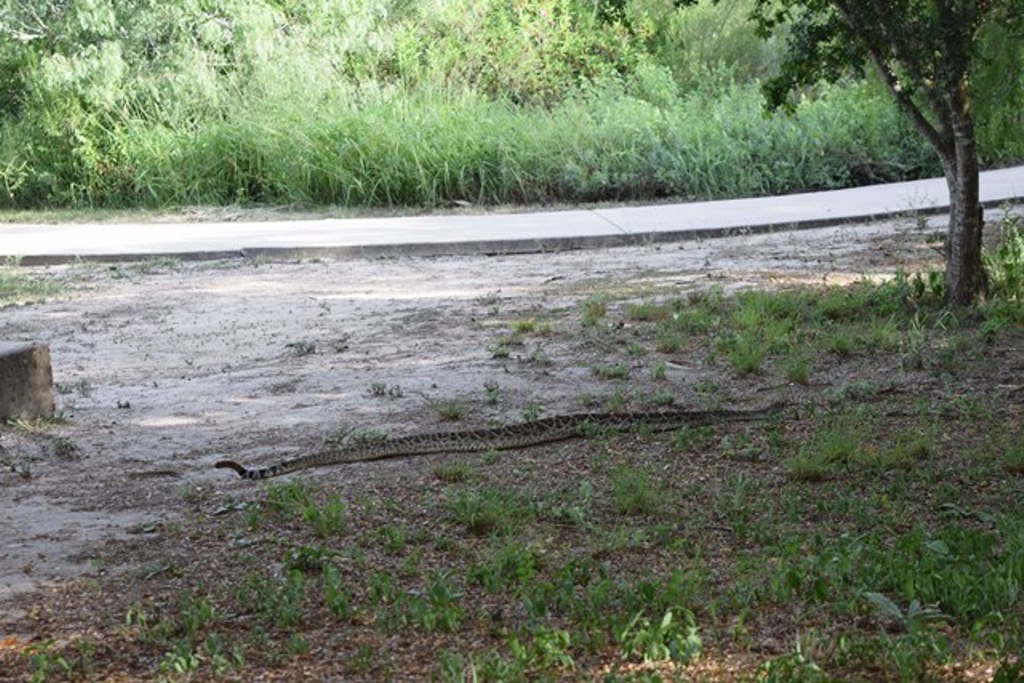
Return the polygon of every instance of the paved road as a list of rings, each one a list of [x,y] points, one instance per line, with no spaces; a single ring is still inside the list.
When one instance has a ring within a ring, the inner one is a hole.
[[[184,258],[238,257],[268,255],[354,257],[358,256],[511,253],[618,245],[811,227],[835,223],[871,220],[913,211],[936,212],[948,208],[948,192],[943,178],[832,191],[761,198],[635,207],[616,207],[524,213],[304,220],[267,222],[11,224],[0,225],[0,257],[21,257],[24,264],[61,262],[79,258],[99,260],[131,260],[159,255],[172,255]],[[1008,201],[1024,200],[1024,166],[983,172],[981,182],[982,201],[989,206]]]

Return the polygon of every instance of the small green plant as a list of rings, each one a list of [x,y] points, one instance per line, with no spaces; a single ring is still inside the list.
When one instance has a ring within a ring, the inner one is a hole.
[[[458,421],[464,416],[465,410],[464,405],[460,402],[456,400],[449,400],[440,402],[434,406],[439,418],[443,421]]]
[[[181,501],[194,508],[198,508],[209,502],[215,493],[213,489],[199,484],[186,484],[180,488],[178,494]],[[242,503],[229,503],[218,507],[214,511],[215,515],[238,511],[245,511],[248,506]],[[179,522],[172,522],[168,524],[168,528],[174,527],[178,530],[174,533],[180,533],[181,529]],[[155,528],[159,523],[149,523]],[[151,530],[144,533],[151,533]]]
[[[31,463],[31,459],[26,457],[20,457],[13,459],[7,459],[0,451],[0,467],[7,468],[18,475],[21,479],[30,480],[33,476]]]
[[[819,451],[811,449],[801,449],[797,454],[785,460],[784,464],[787,475],[794,480],[810,482],[822,481],[834,471],[835,465]]]
[[[324,548],[300,545],[289,550],[286,554],[282,562],[283,567],[289,570],[297,570],[307,574],[317,574],[323,571],[328,562],[329,554]]]
[[[209,595],[190,595],[180,598],[178,606],[178,612],[182,623],[184,634],[190,644],[198,642],[200,633],[218,619],[217,612]]]
[[[1017,656],[1016,661],[1012,661],[1012,657],[1000,661],[999,665],[994,674],[992,679],[992,683],[1018,683],[1024,679],[1024,654]]]
[[[176,270],[180,268],[182,264],[182,260],[174,256],[155,256],[133,264],[131,267],[136,273],[145,275],[167,270]]]
[[[316,352],[316,346],[315,342],[307,340],[300,340],[298,341],[289,343],[284,346],[292,351],[293,356],[300,357],[315,354]]]
[[[655,347],[658,352],[668,354],[676,353],[682,349],[684,340],[679,331],[672,327],[665,327],[658,332]]]
[[[700,300],[692,307],[683,307],[673,313],[669,322],[672,328],[680,333],[694,335],[705,334],[717,328],[719,324],[719,315],[725,306],[724,294],[719,293]]]
[[[198,654],[186,643],[179,641],[171,651],[167,652],[158,664],[158,670],[162,673],[168,674],[185,675],[199,670],[201,664],[201,660]]]
[[[451,683],[470,680],[489,681],[519,681],[528,680],[527,665],[513,657],[506,656],[492,649],[481,654],[472,656],[468,665],[468,673],[471,678],[445,679]]]
[[[624,465],[615,469],[612,473],[611,480],[613,499],[618,512],[628,515],[643,515],[655,513],[660,509],[663,501],[662,490],[658,480],[651,478],[645,471],[629,466]]]
[[[356,652],[348,661],[348,670],[354,674],[364,675],[373,670],[378,656],[378,651],[373,645],[365,644],[359,647]]]
[[[338,449],[342,448],[348,443],[356,440],[355,436],[357,432],[355,428],[345,425],[339,425],[324,439],[324,444],[327,449]],[[382,440],[386,435],[381,435]]]
[[[498,342],[487,347],[487,349],[493,359],[506,359],[510,357],[511,352],[506,342]]]
[[[820,666],[805,654],[799,641],[794,652],[779,655],[768,660],[758,667],[758,679],[770,683],[796,682],[817,683],[828,680]]]
[[[626,309],[626,314],[627,318],[634,321],[643,322],[659,321],[664,320],[668,317],[669,311],[666,307],[652,302],[643,302],[639,303],[629,304]]]
[[[346,526],[346,509],[345,505],[339,496],[335,494],[329,497],[324,506],[306,505],[302,512],[303,519],[309,524],[317,535],[323,537],[343,533]]]
[[[510,347],[521,347],[525,346],[525,335],[518,332],[510,332],[510,333],[499,338],[498,342],[501,346]]]
[[[437,467],[434,471],[434,476],[440,481],[447,484],[452,484],[465,482],[473,479],[476,474],[476,470],[474,466],[466,462],[455,462]]]
[[[543,412],[543,405],[537,401],[531,401],[523,408],[522,413],[524,422],[536,422],[541,416]]]
[[[703,644],[698,631],[693,613],[684,609],[675,610],[667,609],[661,619],[653,622],[641,611],[636,613],[615,635],[623,659],[638,658],[645,662],[671,661],[685,665],[695,659],[701,652]]]
[[[765,346],[762,341],[751,335],[741,335],[737,334],[727,348],[726,357],[738,373],[742,375],[757,373],[760,369],[766,354]]]
[[[667,366],[664,361],[657,361],[650,367],[650,376],[652,381],[666,381],[666,372]]]
[[[714,409],[722,405],[721,390],[721,386],[708,377],[704,377],[693,386],[694,393],[696,393],[702,405],[708,409]]]
[[[892,446],[883,448],[867,447],[861,448],[853,457],[854,462],[881,470],[908,469],[917,461],[927,457],[934,451],[934,435],[928,432],[923,431],[912,434],[901,434]]]
[[[383,382],[374,382],[370,384],[369,392],[372,396],[379,397],[383,397],[395,399],[400,398],[404,395],[400,385],[389,385]]]
[[[379,578],[374,580],[371,589],[371,594],[376,590],[374,601],[382,607],[378,612],[381,623],[389,633],[408,626],[414,626],[428,633],[438,631],[450,632],[456,630],[462,615],[462,611],[458,604],[462,596],[462,591],[450,575],[443,571],[435,571],[431,575],[424,589],[406,592],[397,590],[389,579]]]
[[[64,436],[56,436],[51,439],[51,447],[54,455],[58,458],[66,460],[71,460],[78,457],[78,446],[71,438]]]
[[[12,418],[7,420],[5,424],[20,432],[35,434],[47,432],[56,427],[67,424],[67,418],[61,413],[52,417],[28,418]]]
[[[819,481],[825,479],[840,466],[848,464],[861,456],[863,435],[859,430],[850,426],[849,422],[840,420],[833,424],[813,438],[810,442],[803,444],[795,455],[787,459],[784,464],[788,475],[794,479],[804,481]]]
[[[601,363],[592,367],[592,371],[595,376],[601,379],[608,380],[623,380],[628,378],[630,374],[630,369],[628,365],[624,363],[610,364]]]
[[[723,436],[718,447],[728,459],[740,462],[756,462],[762,459],[764,455],[764,450],[760,445],[753,443],[748,435],[744,434],[735,434]]]
[[[487,403],[491,405],[496,405],[499,401],[499,392],[500,388],[498,382],[492,379],[484,381],[484,386]]]
[[[537,330],[537,322],[531,319],[523,320],[511,322],[510,328],[513,334],[523,335],[531,333]]]
[[[809,383],[810,363],[807,358],[800,356],[796,356],[788,359],[784,366],[785,375],[787,380],[800,385],[805,386]]]
[[[927,606],[922,604],[917,600],[911,600],[906,610],[902,610],[892,599],[880,592],[867,591],[862,594],[864,598],[878,614],[896,623],[903,629],[909,632],[919,631],[928,622],[949,619],[936,605]]]
[[[901,340],[900,331],[893,317],[872,317],[867,322],[866,329],[864,330],[862,344],[870,350],[884,352],[894,350],[900,346]]]
[[[1003,457],[1003,466],[1009,472],[1020,475],[1024,475],[1024,438],[1018,437],[1005,451]]]
[[[850,356],[859,348],[860,342],[851,328],[845,325],[838,325],[829,332],[825,334],[821,344],[826,350],[844,358]]]
[[[503,591],[523,585],[532,580],[539,568],[539,558],[531,548],[517,541],[495,540],[480,560],[470,566],[467,576],[469,582],[480,585],[489,592]]]
[[[594,486],[589,480],[585,479],[574,488],[566,488],[553,495],[551,500],[538,505],[538,511],[545,517],[564,523],[575,525],[584,525],[589,523],[594,499]]]
[[[543,366],[547,366],[553,363],[552,359],[544,349],[538,346],[531,351],[527,357],[527,361],[536,365]]]
[[[363,445],[370,445],[386,441],[388,437],[387,433],[372,429],[360,429],[358,430],[350,430],[346,432],[348,441],[354,446]]]
[[[544,626],[538,626],[532,632],[532,638],[525,643],[514,637],[508,642],[514,658],[524,666],[545,670],[556,668],[566,670],[574,670],[576,665],[571,653],[572,638],[569,632],[563,629],[557,629]]]
[[[321,572],[320,579],[325,605],[336,618],[343,621],[348,620],[353,614],[352,598],[338,569],[332,564],[326,564]]]
[[[289,629],[300,619],[302,603],[305,599],[307,582],[305,574],[297,569],[288,569],[281,577],[272,578],[256,573],[250,573],[240,584],[236,592],[238,600],[243,604],[250,605],[257,613],[263,623],[282,629]]]
[[[653,395],[650,400],[653,405],[661,407],[668,407],[675,403],[675,395],[669,390],[664,390]]]
[[[1008,215],[1001,220],[999,227],[999,243],[994,253],[986,253],[983,258],[986,271],[988,276],[989,294],[996,298],[1013,301],[1024,301],[1024,233],[1021,229],[1021,217]]]
[[[628,401],[622,385],[617,385],[611,395],[604,400],[603,405],[603,411],[610,413],[614,413],[624,411]]]
[[[858,380],[860,381],[844,382],[833,389],[826,397],[829,403],[841,406],[845,406],[852,402],[866,401],[885,389],[876,383],[870,380]]]
[[[594,327],[606,316],[607,312],[608,296],[600,294],[595,294],[590,296],[582,302],[581,306],[582,314],[582,325],[585,327]]]
[[[382,542],[387,552],[394,554],[398,553],[404,549],[406,545],[408,537],[408,533],[406,529],[402,527],[389,524],[385,524],[377,529],[377,534]]]
[[[901,364],[904,370],[919,370],[924,368],[928,349],[928,332],[920,316],[915,313],[914,317],[910,320],[904,343],[903,355],[901,360]]]
[[[289,637],[286,644],[286,648],[289,653],[293,655],[299,655],[307,653],[310,650],[308,644],[300,633],[292,633]]]
[[[453,521],[464,526],[469,532],[479,535],[485,535],[493,533],[502,534],[512,531],[528,514],[528,509],[517,495],[507,490],[490,487],[475,489],[461,490],[448,497],[446,504]]]
[[[500,301],[500,292],[495,291],[493,292],[489,292],[475,299],[475,303],[480,306],[489,307],[496,306]]]
[[[419,577],[422,573],[422,567],[424,552],[424,548],[415,548],[406,555],[398,569],[399,575],[406,578],[414,578]]]
[[[462,655],[446,649],[439,654],[435,668],[430,680],[439,680],[445,683],[461,683],[465,681],[471,681],[478,680],[478,672],[471,662],[466,660]]]
[[[52,640],[47,640],[40,643],[33,644],[26,649],[24,656],[28,658],[32,672],[29,680],[33,683],[41,683],[49,679],[53,673],[70,678],[74,672],[74,668],[64,655],[54,649]]]
[[[313,491],[309,485],[297,480],[285,483],[271,483],[266,490],[266,502],[270,511],[281,515],[298,517],[303,515],[305,509],[311,506]]]
[[[463,595],[463,591],[452,577],[444,571],[435,571],[430,575],[426,588],[427,609],[423,610],[422,614],[416,616],[416,622],[427,632],[439,631],[446,632],[452,632],[456,630],[462,615],[462,611],[458,604]]]
[[[396,584],[394,576],[390,573],[378,570],[372,573],[369,580],[367,598],[372,605],[384,605],[391,604],[397,601],[400,595],[400,589]]]
[[[209,661],[213,673],[218,676],[223,676],[241,667],[244,663],[244,655],[242,649],[236,646],[229,649],[229,645],[220,634],[211,632],[207,635],[202,644],[201,651],[205,659]]]
[[[53,387],[58,394],[65,395],[75,393],[84,398],[91,396],[93,389],[91,382],[86,379],[81,379],[71,384],[56,382]]]
[[[43,277],[35,277],[20,268],[18,258],[7,258],[0,266],[0,307],[13,304],[25,304],[39,302],[48,298],[61,295],[65,291],[66,286],[54,280]]]

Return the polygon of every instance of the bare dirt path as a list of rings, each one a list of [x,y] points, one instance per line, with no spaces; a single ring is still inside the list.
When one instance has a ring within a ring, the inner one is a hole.
[[[47,302],[0,309],[0,337],[41,341],[50,344],[59,409],[67,421],[38,432],[0,426],[0,549],[0,601],[58,579],[127,569],[97,553],[106,541],[147,533],[155,523],[174,523],[191,491],[221,491],[246,484],[212,464],[225,456],[249,464],[264,464],[312,450],[343,423],[397,434],[438,428],[437,402],[457,400],[465,407],[464,425],[510,419],[483,401],[487,381],[500,386],[506,405],[542,404],[546,415],[579,409],[582,394],[602,391],[589,358],[573,357],[575,347],[558,341],[511,348],[508,358],[495,358],[494,348],[512,320],[541,318],[552,311],[576,311],[589,294],[608,292],[641,300],[666,298],[717,285],[727,290],[802,282],[837,282],[938,265],[936,242],[945,220],[940,217],[667,245],[520,256],[363,261],[146,263],[129,266],[65,266],[31,271],[69,284],[68,294]],[[681,357],[668,364],[668,379],[681,404],[692,398],[696,371]]]

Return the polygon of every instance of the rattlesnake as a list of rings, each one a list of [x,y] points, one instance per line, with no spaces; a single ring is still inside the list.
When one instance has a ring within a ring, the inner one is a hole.
[[[526,422],[496,427],[423,433],[377,440],[363,440],[301,456],[259,469],[249,469],[232,460],[219,460],[214,467],[232,469],[244,478],[255,480],[278,476],[310,468],[428,454],[520,449],[574,438],[601,431],[622,431],[642,426],[651,431],[666,431],[686,425],[700,425],[761,419],[778,413],[784,404],[776,403],[764,408],[753,410],[662,410],[625,413],[581,413],[553,416]]]

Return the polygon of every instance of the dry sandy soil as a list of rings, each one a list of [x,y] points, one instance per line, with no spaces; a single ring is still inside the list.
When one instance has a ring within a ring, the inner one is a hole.
[[[542,404],[546,414],[579,410],[579,396],[598,385],[587,359],[572,358],[573,346],[554,340],[542,350],[552,363],[515,362],[530,349],[513,349],[510,359],[495,359],[489,349],[509,322],[557,310],[575,311],[587,296],[598,291],[639,299],[656,299],[718,285],[727,289],[843,281],[939,264],[936,242],[945,220],[938,217],[656,246],[501,257],[461,257],[364,261],[148,263],[129,266],[83,265],[34,269],[32,273],[67,283],[66,296],[0,311],[3,339],[41,341],[50,345],[59,413],[67,420],[37,433],[5,426],[0,433],[0,547],[0,605],[10,604],[9,597],[64,578],[129,569],[107,559],[95,562],[105,542],[147,532],[155,522],[169,523],[181,514],[183,492],[196,487],[215,493],[248,485],[212,463],[226,457],[248,464],[265,464],[311,451],[343,423],[399,434],[438,428],[437,403],[457,399],[466,409],[463,425],[510,419],[483,402],[485,381],[498,382],[506,405]],[[678,360],[667,367],[670,384],[683,406],[692,400],[696,371]],[[401,396],[374,397],[373,386]],[[732,395],[737,404],[755,396]]]
[[[464,408],[463,425],[518,419],[508,408],[541,402],[547,415],[581,411],[580,395],[607,391],[572,341],[554,336],[542,347],[513,347],[509,358],[497,358],[491,350],[512,322],[559,312],[577,316],[581,302],[594,293],[609,293],[616,299],[654,300],[708,288],[778,287],[793,283],[834,283],[939,265],[936,240],[945,218],[926,220],[900,220],[671,245],[502,257],[459,257],[362,261],[146,263],[130,265],[79,265],[32,269],[32,273],[68,284],[67,293],[47,301],[0,310],[4,339],[41,341],[50,345],[58,411],[67,420],[38,431],[0,427],[0,626],[0,637],[21,616],[9,598],[64,579],[129,570],[133,559],[103,553],[104,544],[141,536],[183,515],[189,491],[215,501],[251,484],[212,464],[223,457],[258,466],[310,452],[341,425],[378,429],[394,435],[438,429],[437,404],[456,399]],[[668,382],[680,405],[693,404],[699,372],[680,357],[668,364]],[[483,399],[485,382],[500,385],[505,409],[492,408]],[[739,408],[765,398],[731,386],[728,399]],[[547,362],[523,361],[540,352]]]

